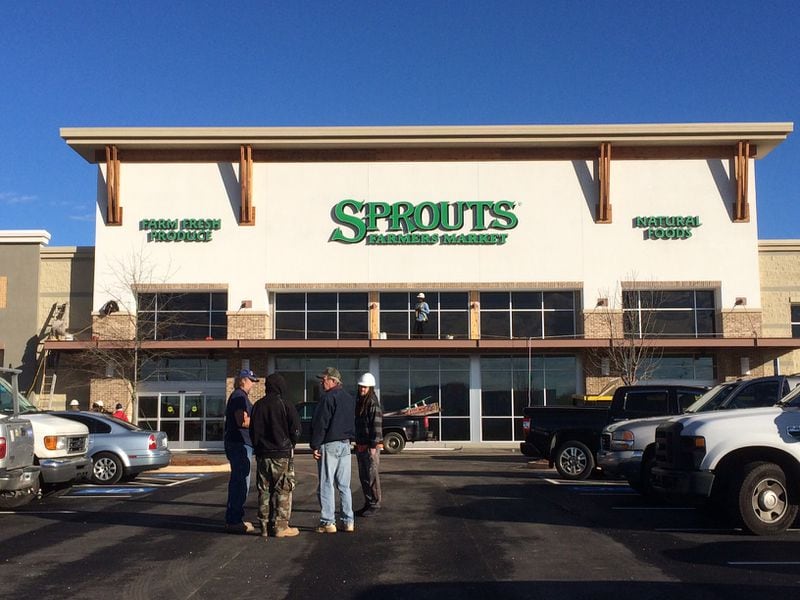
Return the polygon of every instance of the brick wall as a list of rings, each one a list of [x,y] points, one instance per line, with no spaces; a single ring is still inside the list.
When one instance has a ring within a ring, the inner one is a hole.
[[[135,316],[127,313],[113,313],[107,316],[101,315],[93,315],[92,330],[93,335],[102,340],[131,340],[135,339],[136,331],[136,321]]]
[[[271,322],[268,313],[264,312],[249,312],[245,313],[227,313],[228,332],[227,335],[228,339],[267,339],[271,335],[270,326]]]

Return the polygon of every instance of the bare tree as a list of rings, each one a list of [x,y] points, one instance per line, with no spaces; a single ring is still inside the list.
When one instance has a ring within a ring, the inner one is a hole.
[[[663,292],[651,285],[637,285],[634,280],[629,290],[617,290],[615,294],[606,296],[594,312],[599,328],[609,341],[608,346],[590,351],[587,356],[595,371],[606,377],[619,379],[624,385],[631,385],[651,377],[663,355],[663,350],[656,338],[663,334],[663,325],[658,318],[658,309],[663,303]]]
[[[160,284],[169,281],[171,273],[170,266],[158,267],[144,248],[109,263],[106,282],[103,287],[104,298],[109,298],[100,309],[93,330],[93,345],[82,353],[80,365],[92,378],[112,380],[125,394],[133,416],[133,423],[139,422],[138,395],[141,383],[158,376],[158,365],[174,353],[170,351],[147,348],[147,342],[163,339],[176,324],[175,317],[153,318],[155,290],[164,288]]]

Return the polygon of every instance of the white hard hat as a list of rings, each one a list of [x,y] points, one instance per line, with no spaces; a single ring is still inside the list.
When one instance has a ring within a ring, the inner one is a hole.
[[[78,400],[76,399],[74,399],[69,402],[70,406],[78,406],[79,404]]]
[[[418,293],[416,297],[419,299],[425,299],[425,294],[423,293]]]
[[[376,383],[375,377],[370,373],[368,372],[363,374],[360,378],[357,383],[358,386],[375,387]]]
[[[102,400],[98,400],[94,401],[95,406],[104,407],[104,404]]]

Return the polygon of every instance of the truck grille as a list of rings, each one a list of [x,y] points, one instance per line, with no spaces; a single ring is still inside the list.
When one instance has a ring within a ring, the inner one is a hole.
[[[80,454],[86,452],[87,446],[88,436],[76,436],[74,437],[68,437],[68,449],[69,453],[74,454]]]
[[[666,468],[679,468],[681,462],[680,452],[681,448],[680,439],[680,434],[683,428],[682,423],[666,423],[657,427],[655,435],[655,459],[656,465]]]

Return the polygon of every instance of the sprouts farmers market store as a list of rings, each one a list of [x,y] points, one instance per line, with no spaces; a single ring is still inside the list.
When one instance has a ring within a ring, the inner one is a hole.
[[[319,393],[316,376],[325,366],[337,366],[350,389],[361,372],[372,371],[386,412],[423,402],[439,402],[440,412],[432,421],[438,439],[455,442],[519,441],[524,406],[572,404],[574,395],[597,394],[620,375],[619,353],[649,347],[639,375],[711,383],[744,374],[772,373],[797,345],[789,336],[765,338],[760,289],[754,166],[793,131],[788,123],[561,126],[321,128],[71,128],[60,131],[67,144],[97,169],[97,216],[92,328],[70,341],[48,341],[61,370],[89,356],[101,366],[89,385],[92,399],[131,404],[138,422],[167,431],[175,447],[221,447],[224,404],[236,371],[248,366],[261,376],[276,369],[287,376],[292,401],[313,400]],[[422,292],[431,311],[421,336],[415,333],[415,303]]]

